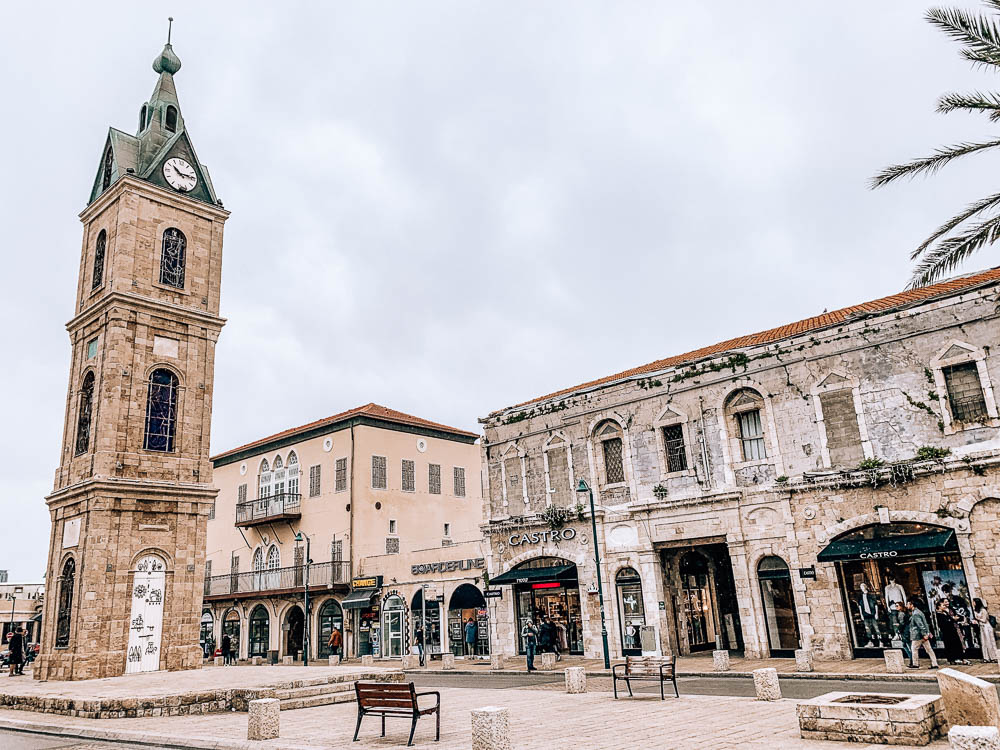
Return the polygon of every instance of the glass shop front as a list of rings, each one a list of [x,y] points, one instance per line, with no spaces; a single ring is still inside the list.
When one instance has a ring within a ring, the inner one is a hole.
[[[889,523],[861,527],[836,538],[818,554],[818,562],[835,562],[854,655],[858,657],[881,657],[884,649],[901,648],[907,653],[910,646],[902,624],[903,618],[896,613],[910,601],[925,614],[934,636],[932,642],[936,652],[943,654],[946,623],[936,610],[946,602],[947,608],[956,619],[959,642],[966,658],[978,657],[981,652],[978,629],[972,615],[972,601],[954,531],[949,528],[917,523]]]
[[[519,653],[524,653],[524,645],[520,634],[526,623],[533,620],[537,628],[546,619],[553,623],[555,644],[561,653],[583,654],[583,630],[578,577],[576,565],[562,558],[540,557],[526,562],[491,580],[491,585],[511,585],[515,601],[516,639]]]

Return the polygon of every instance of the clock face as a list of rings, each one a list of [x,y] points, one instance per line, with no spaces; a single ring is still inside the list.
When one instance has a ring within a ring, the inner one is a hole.
[[[197,182],[197,177],[194,169],[188,162],[183,159],[175,157],[167,160],[163,166],[163,174],[168,183],[176,190],[184,192],[188,192],[196,186]]]

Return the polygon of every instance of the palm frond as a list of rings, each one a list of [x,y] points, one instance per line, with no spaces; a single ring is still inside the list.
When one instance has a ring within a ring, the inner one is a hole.
[[[944,224],[939,227],[919,246],[911,253],[910,259],[915,260],[927,250],[931,245],[963,223],[986,210],[1000,206],[1000,193],[987,197],[971,204],[963,211],[950,219]]]
[[[873,177],[870,185],[873,189],[883,186],[903,177],[912,177],[924,173],[933,174],[952,160],[959,157],[1000,146],[1000,139],[977,143],[961,143],[936,150],[932,156],[914,160],[906,164],[890,166]]]
[[[990,92],[984,93],[976,91],[969,94],[953,93],[946,94],[939,99],[937,109],[938,113],[947,113],[959,110],[963,110],[976,113],[987,113],[991,121],[1000,121],[1000,94]]]
[[[935,249],[924,257],[914,270],[910,283],[910,289],[923,286],[939,279],[953,269],[973,253],[985,245],[995,243],[1000,237],[1000,216],[996,216],[976,224],[967,232],[941,241]]]
[[[987,66],[1000,67],[1000,54],[975,51],[969,48],[964,48],[960,51],[960,55],[967,60],[978,66]]]
[[[943,31],[950,37],[964,45],[969,51],[976,54],[984,64],[998,64],[1000,60],[1000,28],[992,19],[957,8],[933,8],[927,11],[926,17],[928,21]]]

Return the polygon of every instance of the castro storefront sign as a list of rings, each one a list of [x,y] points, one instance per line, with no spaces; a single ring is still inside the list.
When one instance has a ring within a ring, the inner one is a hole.
[[[882,551],[862,552],[859,556],[860,559],[868,559],[891,558],[896,557],[899,553],[895,550],[891,550],[887,551]]]
[[[485,569],[485,562],[484,558],[477,558],[473,559],[457,560],[452,561],[417,564],[411,566],[411,574],[416,575],[434,573],[449,572],[461,570],[481,569]]]
[[[559,529],[533,532],[521,534],[513,534],[508,537],[508,545],[512,547],[519,546],[526,544],[541,544],[551,541],[570,540],[576,537],[576,531],[572,528]]]

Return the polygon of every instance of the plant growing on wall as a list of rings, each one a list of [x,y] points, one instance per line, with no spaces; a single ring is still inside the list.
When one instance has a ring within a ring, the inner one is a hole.
[[[565,526],[569,519],[569,511],[565,508],[559,507],[554,505],[550,505],[540,514],[542,519],[547,523],[550,529],[557,530]]]
[[[916,460],[922,461],[927,460],[940,460],[952,454],[950,448],[943,448],[935,446],[921,446],[916,453]]]

